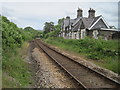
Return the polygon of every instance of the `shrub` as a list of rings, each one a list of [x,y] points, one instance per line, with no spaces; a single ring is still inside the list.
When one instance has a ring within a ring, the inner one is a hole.
[[[118,41],[116,40],[108,40],[108,41],[100,39],[97,40],[92,38],[87,37],[84,39],[74,40],[76,39],[64,39],[60,37],[55,37],[57,38],[52,37],[48,37],[50,38],[45,39],[45,43],[46,42],[50,44],[55,45],[66,50],[76,52],[74,53],[78,53],[85,56],[90,59],[92,59],[98,61],[98,60],[104,62],[104,63],[100,65],[105,66],[103,67],[107,68],[114,71],[114,72],[118,71],[115,69],[118,68],[118,57],[120,54],[120,50],[119,50],[120,48],[118,46]],[[113,68],[112,64],[113,66],[113,62],[114,60],[114,65],[115,65]],[[108,67],[109,66],[111,67]]]

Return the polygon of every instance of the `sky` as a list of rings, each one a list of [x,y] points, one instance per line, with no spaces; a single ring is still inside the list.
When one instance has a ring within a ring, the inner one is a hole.
[[[0,4],[1,8],[0,9],[0,13],[2,13],[2,15],[7,17],[8,19],[16,24],[17,24],[18,27],[23,28],[30,26],[38,30],[42,30],[45,22],[49,22],[51,21],[57,24],[58,19],[68,16],[70,16],[71,19],[73,19],[77,17],[77,11],[78,7],[81,8],[82,8],[84,17],[88,17],[88,12],[89,8],[92,8],[96,10],[95,15],[96,16],[102,15],[106,21],[109,25],[114,26],[117,28],[118,28],[118,2],[1,2]]]

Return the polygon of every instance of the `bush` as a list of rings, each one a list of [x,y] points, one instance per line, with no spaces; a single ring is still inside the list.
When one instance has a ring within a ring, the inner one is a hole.
[[[118,46],[118,41],[116,40],[108,40],[108,41],[100,39],[97,40],[92,38],[87,37],[84,39],[74,40],[76,39],[64,39],[60,37],[55,37],[57,38],[52,37],[48,37],[50,38],[45,39],[45,43],[46,42],[50,44],[55,45],[66,50],[75,52],[76,53],[80,53],[78,54],[83,55],[90,59],[92,59],[98,61],[98,60],[104,62],[102,66],[103,66],[109,69],[114,71],[115,72],[116,72],[116,68],[118,67],[117,63],[118,65],[118,55],[120,55],[120,51],[119,50],[120,48]],[[114,59],[115,64],[114,62],[115,67],[114,68],[108,67],[106,66],[112,66],[113,62]]]
[[[99,60],[98,54],[96,53],[91,53],[86,56],[90,59],[96,60]]]
[[[29,30],[25,30],[27,29],[28,29],[27,26],[24,31],[24,29],[20,28],[17,27],[17,25],[9,21],[6,17],[2,16],[0,16],[0,19],[2,19],[2,41],[3,47],[2,45],[4,51],[6,47],[14,48],[19,47],[21,46],[24,41],[33,39],[34,37],[35,39],[35,35],[39,32],[35,30],[30,28],[29,26],[29,29]]]
[[[21,28],[18,28],[17,25],[9,21],[6,17],[2,16],[0,16],[0,20],[2,19],[2,47],[2,67],[3,73],[7,73],[8,76],[14,78],[19,84],[18,86],[14,81],[14,83],[10,81],[10,80],[6,78],[8,77],[3,76],[4,78],[3,77],[4,86],[9,87],[14,87],[15,85],[15,87],[19,86],[22,87],[26,85],[28,85],[30,78],[30,73],[28,72],[29,70],[27,65],[22,59],[21,55],[19,55],[20,53],[19,47],[20,49],[21,47],[25,41],[27,41],[33,39],[38,32],[39,31],[34,30],[30,31],[32,30],[25,30]],[[11,86],[7,86],[8,83]],[[13,83],[14,85],[14,86],[12,85]]]

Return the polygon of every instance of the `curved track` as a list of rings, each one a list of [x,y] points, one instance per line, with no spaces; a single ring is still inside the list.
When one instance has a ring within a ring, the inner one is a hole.
[[[81,64],[70,58],[66,56],[51,48],[40,40],[36,39],[35,41],[38,46],[51,58],[65,70],[70,76],[71,77],[76,81],[83,87],[81,88],[87,88],[85,89],[90,88],[120,88],[120,83],[113,80],[101,74],[100,73],[93,70]]]

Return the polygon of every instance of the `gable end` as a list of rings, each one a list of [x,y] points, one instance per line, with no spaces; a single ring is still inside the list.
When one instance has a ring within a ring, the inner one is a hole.
[[[102,16],[97,20],[97,21],[93,23],[94,24],[90,26],[89,29],[90,30],[96,28],[111,28],[109,26]]]

